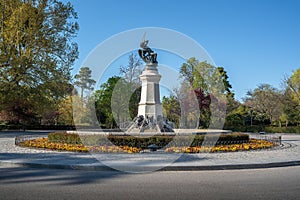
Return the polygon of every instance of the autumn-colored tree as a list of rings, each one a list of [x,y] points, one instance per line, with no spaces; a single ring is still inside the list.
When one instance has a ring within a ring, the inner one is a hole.
[[[77,44],[71,40],[76,36],[78,30],[77,15],[70,3],[65,4],[57,0],[32,0],[28,1],[20,0],[0,0],[0,102],[0,110],[9,112],[18,117],[19,120],[28,121],[32,118],[42,118],[44,113],[43,107],[57,103],[63,97],[68,93],[70,88],[69,83],[71,79],[70,71],[71,67],[78,55]]]
[[[58,122],[56,123],[63,125],[74,125],[73,116],[72,99],[72,97],[70,96],[65,97],[67,98],[62,99],[60,103],[58,105],[58,112],[59,116],[58,117]]]

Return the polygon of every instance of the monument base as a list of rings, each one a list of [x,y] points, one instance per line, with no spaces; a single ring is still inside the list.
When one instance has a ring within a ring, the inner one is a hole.
[[[159,133],[166,132],[174,132],[173,129],[173,123],[168,121],[166,118],[165,120],[162,116],[158,115],[156,120],[153,116],[151,117],[140,115],[133,120],[133,124],[130,125],[126,132],[130,133],[153,132]]]

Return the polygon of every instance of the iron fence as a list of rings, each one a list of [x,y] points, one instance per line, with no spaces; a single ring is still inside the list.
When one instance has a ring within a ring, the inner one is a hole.
[[[267,141],[272,142],[276,145],[278,145],[276,146],[282,145],[282,136],[280,135],[263,135],[259,134],[259,135],[252,136],[254,137],[252,138],[259,139]]]

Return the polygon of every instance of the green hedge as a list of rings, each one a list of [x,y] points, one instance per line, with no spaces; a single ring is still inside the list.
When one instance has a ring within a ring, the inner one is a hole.
[[[248,134],[238,133],[229,133],[231,134],[227,134],[215,135],[214,134],[208,135],[196,135],[194,139],[190,146],[201,146],[204,141],[209,144],[210,143],[214,144],[216,142],[217,146],[219,144],[234,144],[244,142],[248,142],[249,140],[249,136]]]
[[[234,132],[252,132],[257,133],[263,131],[265,131],[265,126],[259,125],[254,125],[252,126],[237,126],[229,127],[225,127],[226,130],[230,130]]]
[[[293,127],[265,127],[265,132],[272,133],[300,133],[300,128],[299,126],[295,126]]]
[[[82,144],[80,136],[78,134],[74,134],[63,132],[53,132],[55,133],[50,133],[48,136],[48,140],[51,142],[59,142],[71,144]]]
[[[156,144],[159,148],[161,148],[165,146],[169,143],[174,139],[174,136],[168,136],[164,135],[158,136],[144,137],[126,136],[119,136],[111,135],[107,137],[114,145],[121,146],[128,146],[133,147],[146,148],[150,145],[152,144]]]
[[[80,136],[77,134],[73,134],[62,132],[57,132],[55,133],[51,133],[47,136],[50,142],[60,142],[72,144],[83,144],[89,146],[106,145],[110,145],[110,143],[117,146],[125,146],[145,148],[152,144],[156,144],[160,148],[167,146],[171,142],[172,145],[179,146],[201,146],[205,140],[206,144],[212,143],[213,144],[222,144],[227,143],[231,144],[245,142],[249,141],[249,135],[240,133],[235,133],[216,135],[211,134],[205,135],[181,136],[176,136],[159,135],[148,137],[143,137],[145,136],[138,137],[127,135],[110,135],[106,136],[102,135],[88,135]]]
[[[252,126],[242,126],[226,127],[227,130],[231,130],[235,132],[252,132],[257,133],[261,132],[274,133],[300,133],[300,126],[279,127],[268,126],[258,125],[254,125]]]

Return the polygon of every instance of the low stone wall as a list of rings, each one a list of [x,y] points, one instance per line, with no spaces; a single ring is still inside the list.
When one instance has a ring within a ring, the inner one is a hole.
[[[144,136],[163,135],[184,135],[203,134],[220,134],[231,133],[233,132],[229,130],[209,129],[174,129],[174,132],[141,132],[143,133],[135,132],[128,132],[116,131],[101,129],[98,130],[96,129],[94,130],[83,130],[71,131],[67,131],[67,133],[73,133],[81,135],[125,135],[140,136]]]

